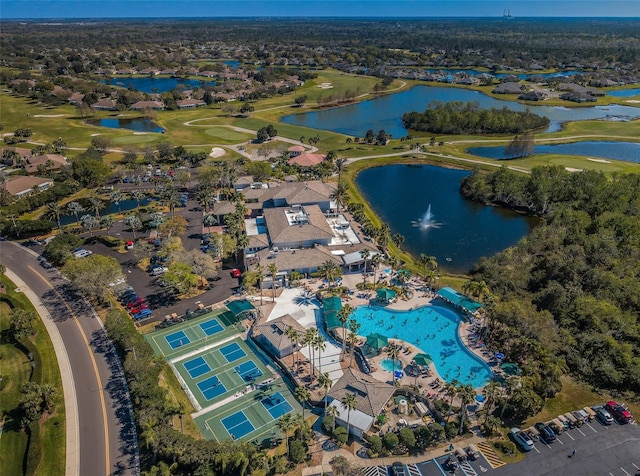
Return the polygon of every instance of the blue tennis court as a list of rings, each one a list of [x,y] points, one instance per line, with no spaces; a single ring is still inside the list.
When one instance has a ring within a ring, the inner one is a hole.
[[[198,357],[194,359],[185,363],[184,366],[190,375],[192,379],[194,379],[210,371],[211,367],[207,364],[203,357]]]
[[[261,371],[252,360],[249,360],[233,368],[243,380],[247,382],[263,375]]]
[[[243,411],[240,411],[220,420],[229,434],[234,439],[239,439],[253,431],[255,428],[245,415]]]
[[[220,381],[217,376],[214,376],[196,384],[206,399],[210,400],[220,395],[224,394],[227,390],[223,384]]]
[[[215,334],[221,332],[224,328],[216,318],[207,321],[199,324],[200,327],[207,336],[210,336]]]
[[[292,405],[284,398],[280,392],[278,392],[261,400],[262,405],[264,406],[266,410],[270,413],[274,420],[288,413],[293,410]]]
[[[239,359],[246,356],[246,354],[242,348],[241,348],[237,342],[235,342],[219,349],[227,361],[230,363]]]
[[[175,349],[179,347],[190,343],[190,340],[183,331],[179,331],[164,337],[172,349]]]

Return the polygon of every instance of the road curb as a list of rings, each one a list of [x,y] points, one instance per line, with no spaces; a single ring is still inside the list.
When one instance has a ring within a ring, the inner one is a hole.
[[[49,313],[38,297],[14,272],[7,268],[6,275],[30,301],[35,308],[45,326],[53,345],[61,376],[62,381],[65,411],[66,445],[66,453],[65,476],[79,476],[79,438],[78,409],[77,405],[74,380],[68,355],[60,334]]]

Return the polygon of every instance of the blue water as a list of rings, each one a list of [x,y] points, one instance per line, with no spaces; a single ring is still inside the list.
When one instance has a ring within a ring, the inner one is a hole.
[[[406,238],[401,248],[416,257],[423,253],[436,258],[440,268],[457,273],[466,273],[483,257],[489,257],[515,244],[537,224],[537,220],[497,207],[487,206],[464,198],[459,192],[460,182],[471,171],[444,168],[435,166],[407,165],[391,165],[363,170],[356,178],[356,186],[382,221],[389,224],[392,233],[400,233]],[[419,226],[425,215],[429,205],[435,224],[426,228]]]
[[[183,79],[167,77],[115,77],[110,80],[101,80],[102,83],[148,93],[161,93],[175,90],[178,86],[182,86],[186,89],[201,88],[204,84],[213,86],[217,82],[197,79]]]
[[[151,120],[144,118],[127,119],[107,118],[92,120],[88,120],[87,123],[97,126],[111,128],[116,128],[132,130],[138,132],[146,132],[163,133],[166,131]]]
[[[640,88],[637,88],[633,89],[617,90],[609,91],[608,90],[607,95],[615,97],[630,97],[638,95],[640,95]]]
[[[640,143],[620,142],[590,141],[573,143],[546,145],[536,145],[534,154],[561,154],[600,158],[616,160],[628,162],[640,163]],[[489,147],[478,147],[470,148],[466,151],[476,156],[493,159],[504,160],[504,146],[493,146]]]
[[[488,365],[469,351],[460,341],[457,330],[460,319],[456,313],[446,308],[434,305],[422,307],[408,311],[400,311],[374,306],[361,306],[356,308],[352,316],[361,326],[359,331],[360,335],[366,336],[376,332],[394,339],[400,339],[414,345],[432,357],[436,369],[441,378],[449,382],[455,379],[464,384],[471,384],[476,388],[484,386],[492,377],[492,371]],[[391,371],[390,361],[387,371]]]
[[[532,77],[552,78],[553,77],[566,77],[578,74],[583,74],[579,71],[570,71],[547,73],[499,73],[495,74],[491,72],[474,70],[475,69],[427,69],[426,73],[440,73],[448,75],[454,75],[460,73],[464,73],[470,76],[475,76],[486,73],[498,79],[509,76],[515,76],[522,80],[526,80]]]
[[[223,63],[231,68],[235,69],[239,67],[241,63],[239,62],[241,61],[233,60],[227,60]]]
[[[550,124],[546,132],[554,132],[560,130],[563,122],[590,120],[628,121],[640,117],[640,108],[628,106],[614,105],[587,107],[573,107],[526,105],[511,101],[494,99],[480,92],[467,89],[452,87],[416,86],[409,90],[342,107],[296,114],[282,117],[281,121],[285,123],[317,129],[331,131],[355,137],[363,137],[369,128],[376,132],[383,129],[395,138],[399,138],[408,134],[402,123],[402,114],[413,111],[424,111],[429,103],[434,101],[449,102],[453,101],[476,102],[483,108],[507,108],[517,111],[524,111],[528,109],[532,112],[550,118]]]
[[[136,200],[128,199],[120,201],[119,207],[114,202],[109,203],[105,202],[105,207],[99,211],[101,217],[112,214],[129,211],[135,209],[138,205]],[[62,226],[72,223],[76,223],[76,219],[75,215],[60,215],[60,222]],[[140,206],[147,206],[151,201],[152,199],[146,198],[140,201]],[[78,219],[84,215],[93,214],[93,212],[85,211],[78,215]]]
[[[402,370],[403,366],[401,361],[397,359],[386,358],[382,358],[380,362],[380,367],[388,372],[392,372],[395,368],[395,371]]]

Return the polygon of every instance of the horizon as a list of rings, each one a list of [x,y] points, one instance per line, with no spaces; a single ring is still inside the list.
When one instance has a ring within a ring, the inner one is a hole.
[[[572,18],[633,19],[640,18],[640,3],[635,0],[616,0],[608,2],[597,0],[503,0],[481,1],[457,0],[402,0],[398,1],[378,0],[322,0],[317,2],[288,0],[227,0],[223,1],[187,0],[182,2],[142,0],[3,0],[0,12],[0,20],[98,20],[119,19],[123,20],[156,19],[200,19],[233,18],[262,19],[269,18],[286,19],[313,18],[320,19],[361,18],[392,19],[501,18],[508,14],[515,19],[567,19]]]

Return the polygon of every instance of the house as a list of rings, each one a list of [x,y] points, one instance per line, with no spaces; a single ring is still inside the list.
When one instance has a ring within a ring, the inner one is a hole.
[[[93,109],[98,110],[106,110],[113,111],[117,109],[117,104],[115,100],[111,99],[102,99],[91,105],[92,110]]]
[[[52,179],[30,176],[17,176],[9,179],[5,182],[4,187],[9,194],[19,199],[30,195],[35,192],[43,191],[54,185]]]
[[[343,375],[328,393],[329,405],[337,408],[339,413],[336,417],[336,423],[346,427],[349,420],[349,432],[357,437],[362,437],[370,428],[387,403],[393,396],[395,392],[395,387],[391,385],[377,380],[365,374],[347,367]],[[349,412],[341,403],[347,394],[356,395],[357,407]]]
[[[281,184],[270,184],[266,187],[262,186],[258,188],[253,186],[240,190],[245,197],[245,203],[247,207],[255,211],[258,215],[262,214],[262,210],[266,208],[285,207],[297,204],[304,206],[314,204],[319,206],[323,212],[335,207],[330,197],[335,189],[336,184],[330,183],[324,183],[320,181],[309,181],[305,182],[288,182]]]
[[[205,101],[196,99],[184,99],[182,100],[177,100],[176,103],[178,108],[181,109],[193,108],[205,106],[208,104]]]
[[[24,160],[32,156],[33,152],[31,149],[18,147],[4,147],[0,149],[0,157],[4,158],[5,152],[12,151],[16,152],[20,158]],[[18,165],[11,161],[6,161],[2,158],[2,163],[9,165]]]
[[[144,110],[148,109],[153,110],[163,110],[165,106],[163,102],[159,101],[138,101],[130,106],[130,110]]]
[[[290,147],[289,147],[288,151],[291,158],[296,157],[300,155],[306,151],[305,147],[300,145],[295,145]]]
[[[26,171],[30,174],[39,172],[39,168],[47,170],[58,170],[67,164],[67,158],[59,154],[44,154],[32,157],[31,157],[26,160]]]
[[[331,250],[325,246],[321,245],[315,245],[311,248],[291,249],[285,249],[265,248],[251,255],[246,255],[246,264],[251,267],[250,262],[254,264],[258,262],[264,265],[276,264],[279,272],[288,275],[295,271],[304,275],[316,272],[322,265],[328,261],[333,262],[337,267],[342,266],[343,262],[340,256],[333,254]]]
[[[585,92],[568,92],[560,95],[560,99],[566,100],[578,103],[591,102],[596,102],[597,100],[596,98]]]
[[[318,165],[323,162],[326,156],[322,154],[302,153],[302,154],[295,156],[288,161],[288,165],[296,165],[302,167],[312,167]]]
[[[497,85],[492,91],[495,94],[518,94],[522,93],[522,89],[523,85],[519,82],[505,82]]]
[[[270,321],[256,324],[252,329],[252,337],[270,354],[274,357],[280,359],[292,354],[299,349],[300,345],[293,342],[285,333],[290,327],[304,335],[305,329],[302,325],[289,314],[286,314]]]
[[[75,93],[72,93],[68,100],[70,104],[75,105],[81,105],[84,99],[85,95],[81,93],[77,92],[73,92]]]
[[[537,91],[533,90],[535,91],[531,91],[523,93],[518,96],[518,99],[522,100],[531,101],[540,101],[544,100],[548,98],[548,95],[542,91]]]
[[[271,245],[280,248],[307,248],[317,244],[329,245],[335,236],[324,214],[318,205],[294,205],[290,207],[273,208],[264,210],[264,218]]]

